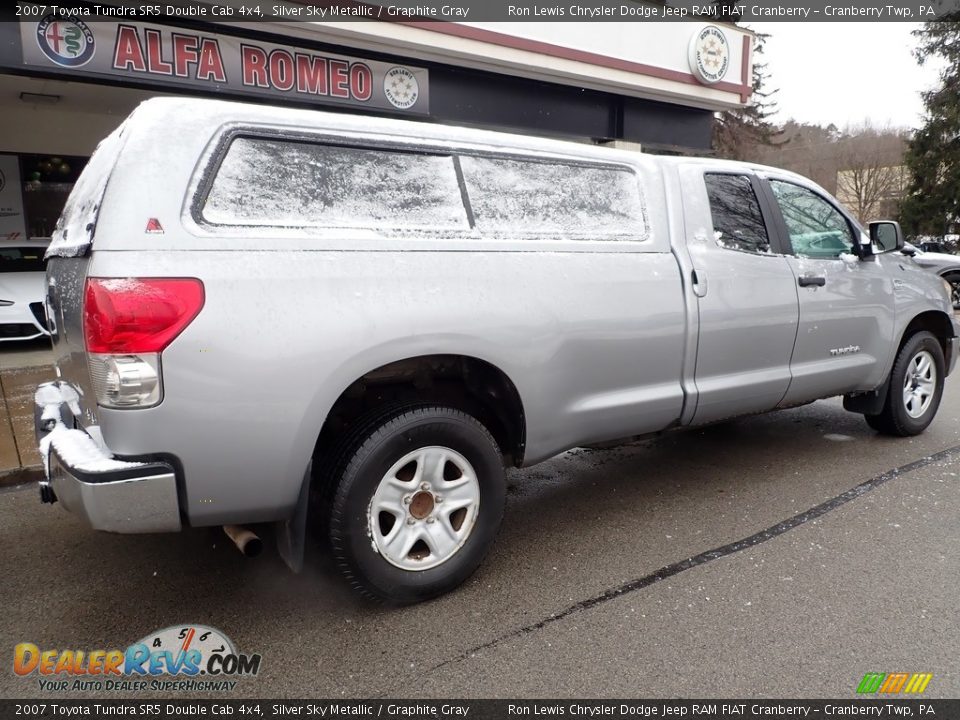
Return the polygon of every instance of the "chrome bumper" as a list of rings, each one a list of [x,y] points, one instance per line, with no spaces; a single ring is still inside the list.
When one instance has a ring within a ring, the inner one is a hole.
[[[35,399],[35,430],[45,468],[45,479],[40,482],[41,500],[49,503],[60,501],[68,511],[80,516],[94,529],[119,533],[146,533],[179,531],[182,527],[178,501],[175,471],[171,465],[161,462],[134,462],[117,460],[83,431],[69,428],[63,419],[71,416],[68,397],[56,382],[39,386]]]

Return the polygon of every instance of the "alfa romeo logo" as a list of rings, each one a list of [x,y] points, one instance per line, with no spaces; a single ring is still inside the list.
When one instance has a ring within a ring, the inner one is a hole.
[[[711,25],[705,27],[693,36],[689,48],[689,63],[692,70],[701,81],[707,84],[712,84],[720,81],[725,75],[729,67],[730,55],[729,47],[726,37],[720,28]]]
[[[92,31],[84,22],[74,19],[61,19],[51,13],[37,23],[36,38],[41,51],[53,62],[61,66],[71,68],[83,66],[93,58],[95,50],[95,39]]]
[[[384,93],[387,99],[391,104],[400,109],[408,109],[416,103],[419,96],[419,84],[413,73],[404,67],[394,67],[387,72],[384,79]]]

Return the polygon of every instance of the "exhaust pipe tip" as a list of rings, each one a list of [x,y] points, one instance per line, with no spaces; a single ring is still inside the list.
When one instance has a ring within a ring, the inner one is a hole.
[[[245,557],[252,558],[257,556],[261,553],[263,544],[260,538],[250,530],[241,526],[233,525],[224,525],[223,529],[226,534]]]

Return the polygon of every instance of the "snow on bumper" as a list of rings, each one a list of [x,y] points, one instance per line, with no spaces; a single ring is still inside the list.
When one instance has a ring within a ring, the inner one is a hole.
[[[181,523],[174,470],[171,465],[160,462],[132,462],[117,459],[84,431],[67,427],[78,412],[76,391],[67,384],[48,383],[38,386],[35,396],[35,430],[45,469],[45,480],[41,481],[41,498],[47,502],[61,501],[66,509],[84,518],[94,529],[122,533],[170,532],[181,530]]]

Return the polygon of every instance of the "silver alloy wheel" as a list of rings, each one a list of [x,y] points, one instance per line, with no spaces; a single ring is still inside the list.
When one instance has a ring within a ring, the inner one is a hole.
[[[464,456],[449,447],[429,446],[409,452],[396,462],[381,479],[368,507],[368,531],[376,551],[393,565],[402,569],[417,571],[433,568],[449,560],[464,544],[474,528],[480,504],[480,486],[474,469]]]
[[[904,407],[908,415],[913,418],[919,418],[927,411],[934,397],[937,381],[937,371],[933,357],[929,351],[921,350],[910,361],[905,374],[903,390],[903,399]]]

